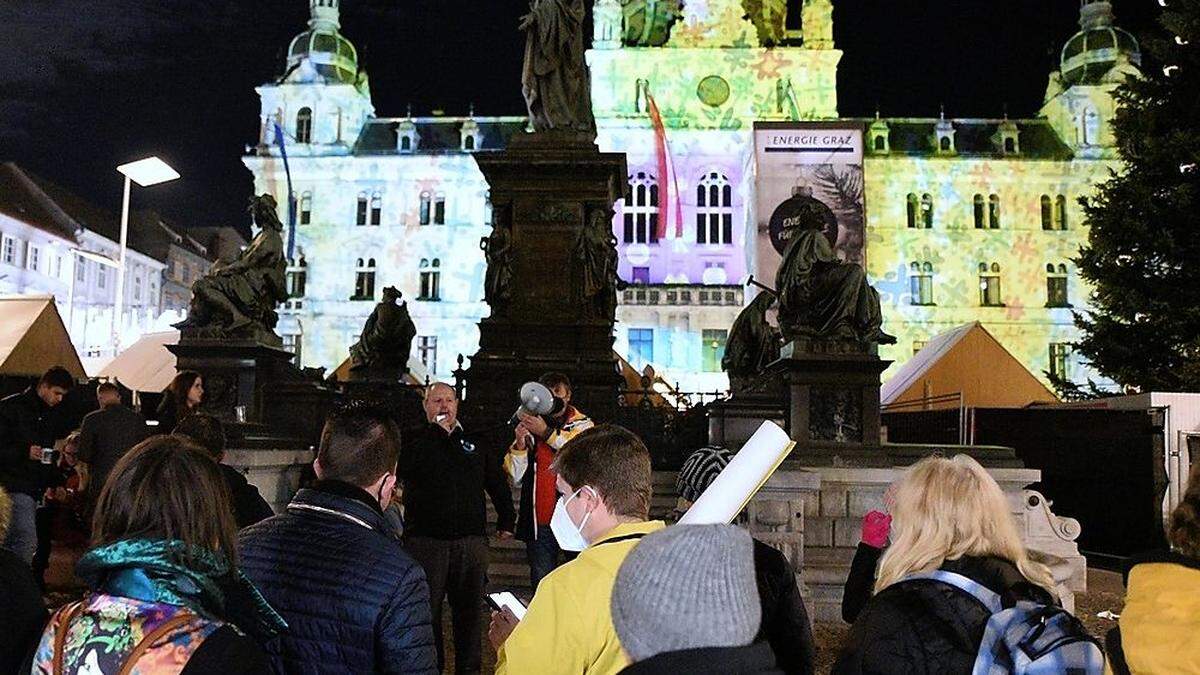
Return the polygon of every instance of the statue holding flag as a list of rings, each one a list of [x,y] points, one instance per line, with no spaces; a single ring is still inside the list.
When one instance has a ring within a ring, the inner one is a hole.
[[[586,11],[583,0],[532,0],[529,13],[520,19],[519,29],[527,33],[522,82],[522,87],[534,131],[552,131],[582,132],[594,137],[596,126],[591,107],[589,71],[585,59],[583,24]]]

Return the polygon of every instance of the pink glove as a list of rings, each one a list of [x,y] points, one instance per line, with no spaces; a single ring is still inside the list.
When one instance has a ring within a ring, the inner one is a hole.
[[[891,516],[879,511],[872,511],[863,516],[861,541],[871,547],[881,549],[886,546],[890,532]]]

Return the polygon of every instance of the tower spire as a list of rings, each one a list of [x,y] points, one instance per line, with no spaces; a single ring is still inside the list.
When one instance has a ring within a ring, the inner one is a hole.
[[[340,0],[309,0],[310,8],[310,15],[309,26],[315,29],[319,28],[332,29],[337,30],[340,26],[340,17],[339,4]]]

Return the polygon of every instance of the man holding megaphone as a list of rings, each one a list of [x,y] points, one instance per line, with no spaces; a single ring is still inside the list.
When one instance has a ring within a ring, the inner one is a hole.
[[[532,383],[523,387],[521,407],[514,416],[514,440],[504,460],[504,465],[514,484],[521,486],[520,508],[517,521],[516,537],[525,542],[530,569],[532,587],[536,590],[541,579],[559,564],[560,548],[550,526],[558,496],[556,486],[557,476],[550,466],[559,449],[579,433],[594,426],[591,419],[571,405],[571,382],[563,373],[547,373],[538,379],[539,388]],[[552,396],[550,401],[542,400],[547,389]]]

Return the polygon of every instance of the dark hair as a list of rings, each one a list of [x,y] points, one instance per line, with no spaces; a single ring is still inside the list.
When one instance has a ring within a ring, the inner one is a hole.
[[[361,486],[371,485],[386,473],[395,472],[400,452],[400,432],[395,422],[385,412],[371,408],[354,407],[331,413],[327,418],[321,435],[317,458],[323,478],[338,480]]]
[[[184,370],[177,373],[163,393],[163,397],[157,410],[159,423],[167,426],[167,430],[171,430],[182,418],[187,416],[190,410],[187,401],[188,392],[201,375],[196,371]]]
[[[205,451],[183,436],[153,436],[134,447],[116,463],[100,492],[93,520],[93,546],[104,546],[118,541],[135,539],[176,540],[195,548],[213,550],[224,555],[231,563],[236,562],[236,528],[226,484],[219,467]]]
[[[572,488],[580,488],[586,485],[592,486],[598,491],[610,511],[619,516],[644,519],[648,517],[652,487],[650,453],[639,437],[623,427],[611,424],[604,424],[585,430],[566,443],[556,456],[552,466]]]
[[[557,386],[564,386],[570,391],[572,387],[569,377],[565,374],[560,372],[548,372],[543,374],[539,377],[538,382],[549,389],[552,389]]]
[[[111,382],[102,382],[97,386],[96,391],[98,395],[106,392],[119,394],[119,388]]]
[[[43,373],[38,382],[38,386],[57,387],[65,390],[69,390],[75,385],[75,380],[68,370],[60,366],[54,366]]]
[[[182,419],[175,428],[172,434],[184,436],[206,450],[213,459],[219,460],[225,450],[227,440],[222,422],[217,417],[204,413],[195,413]]]
[[[1170,543],[1177,551],[1186,556],[1200,559],[1200,463],[1195,463],[1191,468],[1188,486],[1179,504],[1172,513],[1169,524],[1168,537]]]

